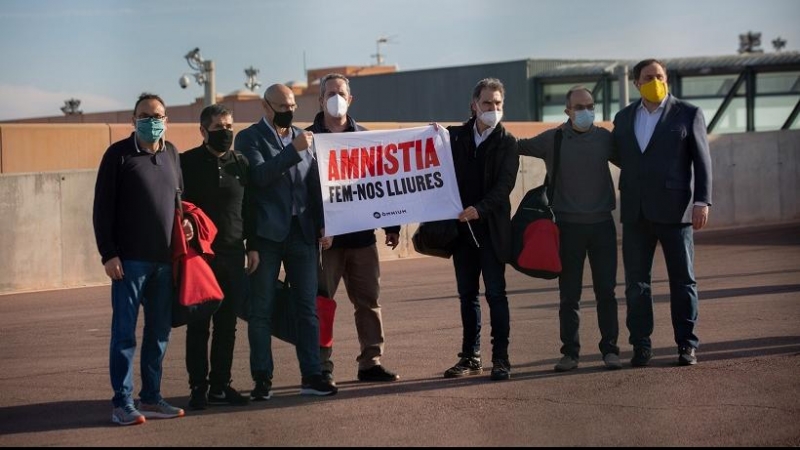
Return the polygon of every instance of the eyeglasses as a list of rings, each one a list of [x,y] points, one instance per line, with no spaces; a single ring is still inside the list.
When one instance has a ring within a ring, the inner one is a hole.
[[[573,104],[571,109],[577,111],[588,110],[593,111],[595,107],[595,105],[594,104],[584,105],[579,104],[575,104],[574,106]]]
[[[298,106],[297,104],[290,104],[286,103],[280,104],[277,105],[277,108],[273,106],[271,102],[267,100],[265,100],[266,104],[274,111],[272,112],[280,112],[293,111],[297,110]]]
[[[154,114],[156,115],[142,114],[140,114],[136,116],[136,120],[153,119],[159,120],[161,121],[165,120],[168,116]]]

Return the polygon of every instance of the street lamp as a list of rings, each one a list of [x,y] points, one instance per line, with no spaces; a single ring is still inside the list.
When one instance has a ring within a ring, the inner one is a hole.
[[[73,115],[79,115],[84,112],[79,109],[81,102],[81,100],[73,98],[64,101],[65,105],[60,108],[63,113],[68,116]]]
[[[776,52],[780,52],[786,45],[787,41],[783,39],[780,36],[773,40],[772,39],[772,44]]]
[[[250,90],[254,92],[261,86],[261,83],[257,81],[256,75],[260,72],[259,69],[255,69],[252,65],[244,70],[245,74],[248,78],[244,85]]]
[[[189,75],[193,76],[198,84],[203,85],[205,89],[204,106],[209,106],[216,103],[214,65],[213,61],[209,60],[205,60],[201,57],[199,48],[196,48],[185,55],[188,65],[197,72],[188,74],[183,74],[179,80],[179,85],[184,89],[190,85],[191,81]]]
[[[740,41],[740,47],[738,51],[740,53],[763,53],[763,50],[759,48],[761,44],[761,33],[749,31],[748,33],[742,34],[739,35]]]

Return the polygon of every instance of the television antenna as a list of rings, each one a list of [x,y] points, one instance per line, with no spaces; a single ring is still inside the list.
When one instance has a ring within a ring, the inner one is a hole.
[[[385,54],[381,53],[381,45],[391,44],[398,43],[393,39],[397,36],[395,35],[386,37],[384,36],[379,37],[376,41],[376,54],[370,55],[376,59],[376,65],[379,66],[383,65],[385,57]]]

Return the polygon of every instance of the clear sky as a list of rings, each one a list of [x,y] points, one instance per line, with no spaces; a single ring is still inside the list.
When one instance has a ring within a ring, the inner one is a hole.
[[[389,38],[381,48],[385,64],[396,65],[400,71],[540,58],[644,59],[737,54],[740,33],[762,32],[762,49],[773,52],[771,41],[779,36],[788,41],[784,51],[800,51],[800,0],[665,0],[660,2],[637,0],[259,0],[0,0],[0,120],[58,115],[67,98],[79,98],[84,113],[130,109],[142,91],[158,93],[170,105],[187,104],[204,95],[203,88],[194,83],[187,89],[180,89],[177,79],[191,70],[183,56],[197,46],[203,58],[215,61],[217,94],[226,94],[245,87],[244,69],[251,65],[260,70],[258,77],[264,88],[276,82],[305,81],[304,69],[374,64],[378,38]]]

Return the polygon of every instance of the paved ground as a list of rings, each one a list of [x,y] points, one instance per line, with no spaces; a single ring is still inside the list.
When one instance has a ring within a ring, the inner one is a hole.
[[[355,381],[357,343],[349,304],[342,293],[335,328],[338,396],[327,398],[299,397],[299,373],[292,346],[275,342],[275,396],[271,401],[242,407],[217,407],[173,420],[152,420],[139,427],[112,426],[107,361],[110,310],[108,286],[0,296],[0,447],[15,446],[611,446],[800,446],[800,226],[699,234],[697,239],[696,270],[701,295],[699,333],[702,342],[696,367],[677,367],[669,315],[668,288],[662,256],[658,255],[654,272],[656,328],[653,338],[655,357],[652,367],[635,369],[627,364],[631,354],[624,325],[624,300],[620,306],[623,371],[604,371],[596,344],[599,340],[592,289],[584,290],[582,333],[583,351],[580,369],[561,375],[551,371],[559,356],[557,282],[529,278],[509,268],[508,277],[512,319],[512,380],[492,383],[487,375],[457,380],[444,380],[440,374],[457,360],[461,332],[451,261],[431,258],[408,259],[383,263],[383,308],[387,340],[385,365],[403,375],[401,382],[390,384],[362,384]],[[185,406],[188,394],[184,358],[185,328],[175,329],[165,362],[163,393],[174,404]],[[241,323],[233,371],[234,385],[244,391],[250,390],[246,325]],[[488,314],[484,315],[484,347],[489,350]]]

